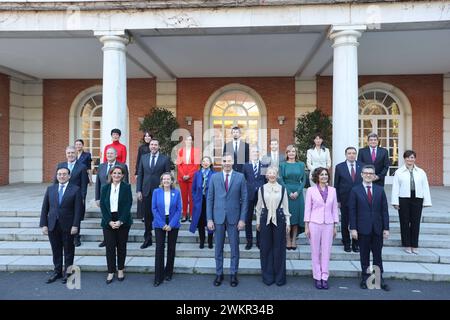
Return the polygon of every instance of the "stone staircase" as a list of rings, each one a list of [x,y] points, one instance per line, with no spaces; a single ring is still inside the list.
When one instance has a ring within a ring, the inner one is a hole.
[[[421,227],[419,255],[404,253],[400,245],[400,235],[397,211],[390,211],[391,227],[391,237],[385,243],[383,254],[385,272],[384,278],[436,281],[450,281],[450,214],[446,211],[437,211],[427,207],[424,211]],[[42,235],[41,230],[38,226],[40,213],[36,210],[10,210],[0,209],[0,271],[48,271],[53,268],[50,244],[47,236]],[[106,272],[105,249],[97,247],[103,237],[100,225],[100,214],[99,209],[91,205],[86,213],[86,217],[81,226],[81,237],[82,245],[76,249],[75,263],[84,271],[95,271]],[[175,273],[193,273],[215,274],[214,249],[199,249],[198,235],[188,232],[189,224],[183,223],[179,233],[175,263]],[[134,223],[130,231],[126,267],[127,272],[154,272],[154,245],[142,251],[139,247],[143,241],[144,226],[140,220],[134,218]],[[343,252],[339,234],[333,245],[330,266],[331,277],[358,277],[360,271],[359,254]],[[294,251],[287,251],[287,269],[289,275],[311,275],[310,247],[305,236],[301,235],[298,241],[298,248]],[[239,274],[260,274],[259,250],[255,246],[250,250],[244,250],[245,238],[244,232],[241,232],[240,263]],[[229,264],[230,250],[226,244],[224,267],[228,268]]]

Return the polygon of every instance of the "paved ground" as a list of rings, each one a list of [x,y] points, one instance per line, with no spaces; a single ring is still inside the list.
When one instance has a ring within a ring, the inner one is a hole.
[[[106,274],[95,272],[86,272],[81,275],[81,290],[70,290],[58,280],[51,284],[46,284],[47,274],[43,272],[0,272],[0,299],[41,300],[59,299],[64,300],[111,300],[115,299],[138,300],[177,300],[181,302],[188,300],[418,300],[450,300],[450,285],[446,282],[436,282],[393,280],[387,282],[391,287],[391,292],[386,292],[379,290],[363,290],[359,288],[357,279],[349,278],[338,278],[330,279],[330,291],[313,289],[312,279],[308,277],[289,277],[286,285],[281,287],[264,285],[259,276],[239,275],[240,282],[238,287],[232,288],[226,278],[221,287],[214,287],[212,283],[214,278],[210,275],[197,275],[176,274],[171,282],[165,282],[157,288],[153,287],[153,274],[127,274],[124,282],[115,281],[108,286],[105,282]]]

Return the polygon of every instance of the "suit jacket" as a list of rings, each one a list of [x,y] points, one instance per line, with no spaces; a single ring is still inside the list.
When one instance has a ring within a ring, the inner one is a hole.
[[[258,168],[257,176],[255,179],[253,168],[253,164],[250,162],[245,164],[243,168],[243,173],[247,183],[247,195],[248,201],[252,201],[256,199],[257,200],[258,189],[267,182],[265,175],[265,171],[264,169],[268,167],[261,162],[263,161],[259,161]]]
[[[95,200],[100,200],[100,194],[102,186],[108,184],[108,162],[104,162],[106,163],[101,163],[98,168],[96,181],[95,186]],[[129,177],[128,168],[126,164],[117,161],[116,160],[115,165],[121,166],[125,170],[125,174],[123,178],[123,182],[129,183]]]
[[[79,161],[77,160],[70,175],[71,175],[69,182],[70,183],[76,185],[80,187],[82,198],[85,199],[87,194],[87,188],[89,181],[89,179],[86,166]],[[57,165],[57,167],[56,171],[61,168],[68,168],[67,160],[66,162],[62,162]],[[55,174],[54,181],[54,183],[58,183],[58,181]]]
[[[389,155],[387,149],[381,147],[377,147],[376,157],[375,162],[372,162],[372,159],[370,147],[366,147],[359,150],[357,160],[361,162],[364,165],[368,165],[370,164],[375,166],[375,174],[381,179],[374,181],[377,185],[384,186],[385,177],[388,172],[390,164]]]
[[[268,153],[268,154],[263,157],[261,161],[262,161],[264,165],[268,167],[272,165],[272,161],[271,152]],[[285,154],[281,153],[279,153],[278,158],[278,164],[275,166],[279,167],[280,164],[286,161],[285,158]]]
[[[153,228],[161,228],[166,225],[165,216],[165,205],[164,188],[158,188],[153,191],[152,200],[153,224]],[[181,196],[181,192],[177,189],[171,189],[170,193],[171,193],[169,212],[169,226],[172,228],[180,228],[181,224],[180,223],[182,207]]]
[[[312,222],[318,224],[331,224],[339,222],[338,209],[337,201],[336,192],[335,188],[328,186],[328,193],[327,197],[326,202],[324,202],[317,185],[316,186],[308,188],[306,194],[304,217],[304,222]]]
[[[177,177],[179,182],[183,183],[184,182],[192,182],[194,174],[198,170],[199,166],[200,157],[200,151],[196,148],[192,147],[190,155],[190,163],[188,164],[186,163],[185,156],[186,148],[181,148],[178,152],[177,165],[178,173]],[[182,179],[184,175],[189,175],[190,179],[186,181]]]
[[[90,170],[91,168],[91,164],[92,160],[91,153],[83,151],[80,156],[77,160],[84,164],[86,166],[87,170]]]
[[[69,182],[64,193],[61,203],[59,205],[59,183],[49,186],[46,191],[43,202],[40,220],[40,227],[48,226],[49,231],[53,231],[58,220],[61,228],[64,232],[70,232],[73,226],[79,228],[80,226],[83,202],[82,200],[81,191],[79,187]]]
[[[132,196],[131,185],[122,181],[119,190],[118,207],[118,211],[119,219],[123,224],[125,226],[130,226],[133,222],[130,211],[132,206],[133,199]],[[101,225],[103,229],[110,228],[109,223],[112,217],[111,214],[110,203],[111,187],[111,183],[106,183],[108,184],[103,185],[101,191],[100,206],[102,214],[102,218]]]
[[[154,189],[158,188],[160,184],[160,179],[161,175],[165,172],[170,172],[170,161],[168,157],[160,153],[156,162],[154,168],[150,168],[151,158],[151,152],[142,156],[139,167],[137,180],[136,187],[136,192],[142,192],[143,196],[147,197],[152,194]]]
[[[203,191],[203,175],[201,169],[194,174],[192,186],[192,207],[193,205],[192,214],[192,221],[189,229],[192,233],[196,233],[195,232],[202,213]],[[205,197],[207,196],[210,183],[211,183],[211,176],[215,173],[212,168],[208,171],[207,182],[205,188]]]
[[[249,162],[249,144],[241,140],[240,141],[238,149],[237,158],[234,159],[233,170],[239,172],[243,173],[243,167],[245,163]],[[232,155],[234,155],[234,140],[232,140],[224,145],[223,153],[227,152],[231,154]]]
[[[343,206],[347,207],[349,198],[350,192],[353,187],[362,183],[362,178],[361,173],[362,167],[361,162],[355,161],[355,181],[353,182],[352,178],[348,169],[347,162],[345,161],[336,165],[334,179],[334,186],[336,189],[337,197],[337,201]]]
[[[212,220],[217,224],[224,224],[226,218],[228,224],[237,224],[240,220],[245,221],[248,206],[247,189],[245,178],[243,174],[235,171],[233,171],[230,177],[228,192],[225,189],[224,177],[222,172],[212,175],[207,197],[207,220]]]
[[[352,188],[349,201],[349,214],[350,230],[357,230],[359,234],[368,235],[374,233],[377,235],[382,235],[383,230],[389,230],[389,219],[387,199],[383,187],[372,183],[372,204],[369,203],[365,188],[362,183]]]
[[[137,177],[138,173],[139,167],[141,159],[141,157],[145,154],[146,154],[150,153],[149,144],[143,143],[145,144],[140,145],[138,149],[138,151],[135,169],[135,174]]]

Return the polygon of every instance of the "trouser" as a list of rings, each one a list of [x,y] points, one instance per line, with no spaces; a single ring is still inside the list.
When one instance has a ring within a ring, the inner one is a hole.
[[[236,224],[230,224],[225,220],[224,224],[215,224],[215,234],[214,238],[215,242],[215,251],[216,271],[216,275],[223,275],[223,253],[225,238],[225,232],[227,232],[231,251],[230,264],[230,275],[234,275],[238,272],[239,262],[239,232]]]
[[[172,276],[174,267],[174,263],[176,251],[176,244],[179,228],[174,228],[168,232],[165,231],[160,228],[156,228],[155,231],[156,244],[155,261],[155,281],[163,282],[165,276]],[[168,236],[167,259],[165,269],[164,266],[164,248],[165,246],[166,232]]]
[[[340,213],[341,211],[341,228],[342,242],[344,246],[348,246],[352,243],[353,247],[359,246],[358,245],[358,240],[352,239],[351,240],[349,229],[349,210],[348,206],[341,204]]]
[[[370,265],[370,254],[372,251],[373,261],[373,265],[379,267],[382,274],[383,271],[382,260],[382,254],[383,238],[382,234],[378,235],[373,232],[369,235],[363,235],[358,233],[360,252],[360,260],[362,272],[362,280],[366,280],[371,274],[367,272]]]
[[[277,218],[277,227],[272,223],[266,224],[267,218],[261,218],[260,231],[260,256],[263,282],[269,285],[275,282],[278,285],[282,285],[286,283],[286,223]]]
[[[182,198],[182,204],[183,208],[182,214],[183,218],[187,218],[187,216],[192,217],[192,206],[193,208],[192,199],[192,181],[190,180],[187,182],[179,182],[180,189]],[[188,212],[190,211],[191,213]]]
[[[204,245],[205,239],[205,235],[207,223],[206,214],[206,198],[207,197],[203,196],[202,201],[202,209],[198,222],[197,226],[199,235],[200,243]],[[208,230],[208,244],[211,245],[213,240],[213,233]]]
[[[127,246],[128,236],[130,228],[129,226],[122,226],[117,229],[113,229],[109,227],[103,229],[103,231],[106,247],[106,257],[107,263],[108,273],[112,273],[116,272],[116,249],[117,251],[117,266],[118,270],[123,270],[125,266],[125,262],[127,250]]]
[[[333,236],[334,224],[319,224],[311,222],[309,224],[310,234],[311,256],[312,267],[313,273],[313,278],[316,280],[328,280],[329,274],[329,263],[331,255],[331,251],[333,240]]]
[[[254,198],[256,199],[250,200],[248,202],[248,209],[245,224],[246,222],[245,228],[246,238],[247,242],[252,243],[253,243],[253,227],[252,220],[253,222],[254,209],[257,203],[257,197]],[[258,245],[260,242],[260,234],[257,230],[256,235],[256,239]]]
[[[151,234],[152,228],[153,217],[152,208],[152,194],[153,190],[150,190],[150,192],[148,196],[144,196],[142,200],[142,208],[144,215],[144,222],[145,226],[144,239],[146,241],[151,241],[152,237],[152,232]]]
[[[63,231],[60,225],[59,221],[57,221],[53,230],[49,231],[48,235],[52,250],[53,258],[54,270],[56,273],[63,274],[63,255],[64,257],[64,274],[69,266],[73,265],[75,249],[74,242],[74,236],[70,234],[70,232]]]
[[[418,248],[418,242],[420,227],[420,223],[423,205],[423,198],[415,198],[415,192],[411,192],[411,198],[399,198],[399,207],[400,205],[399,214],[401,235],[402,247],[409,247]]]

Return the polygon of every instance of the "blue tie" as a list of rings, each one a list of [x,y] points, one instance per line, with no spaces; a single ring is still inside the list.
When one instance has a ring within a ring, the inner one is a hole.
[[[253,169],[255,180],[258,176],[258,167],[257,163],[254,163]]]
[[[59,191],[58,192],[59,204],[61,204],[63,196],[64,186],[65,185],[60,185]]]
[[[74,164],[74,163],[69,163],[68,166],[68,170],[69,168],[71,175],[73,170]]]

